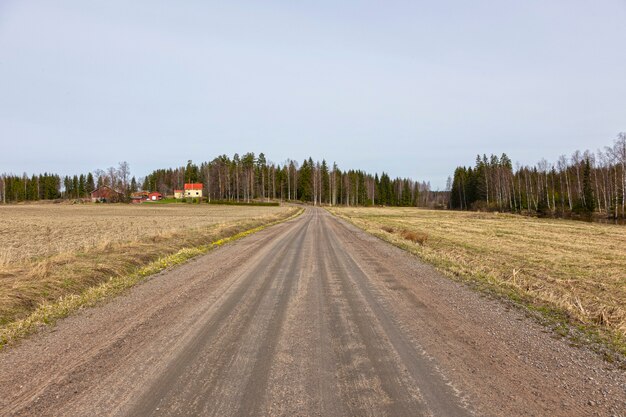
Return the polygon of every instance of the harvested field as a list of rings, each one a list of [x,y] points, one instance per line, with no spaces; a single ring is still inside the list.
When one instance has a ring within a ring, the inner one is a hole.
[[[332,208],[331,212],[340,216],[369,232],[408,250],[453,276],[476,283],[482,288],[501,294],[541,312],[546,316],[554,315],[585,330],[589,338],[598,335],[626,354],[626,228],[621,226],[548,219],[537,219],[507,214],[441,211],[433,211],[410,208]],[[557,329],[565,334],[571,330],[570,326]]]
[[[161,257],[170,255],[184,248],[205,245],[216,240],[287,217],[297,209],[286,207],[255,207],[175,204],[169,205],[43,205],[0,205],[0,240],[2,247],[0,254],[0,325],[25,317],[42,303],[52,301],[69,294],[77,294],[112,277],[130,273],[140,267]]]
[[[234,222],[274,214],[286,208],[251,207],[180,204],[158,205],[153,204],[133,205],[109,205],[87,204],[83,205],[49,204],[0,206],[0,236],[3,248],[0,260],[0,267],[35,258],[39,258],[66,252],[72,252],[101,247],[121,242],[135,241],[158,236],[163,237],[179,232],[195,229],[202,229],[216,224]]]

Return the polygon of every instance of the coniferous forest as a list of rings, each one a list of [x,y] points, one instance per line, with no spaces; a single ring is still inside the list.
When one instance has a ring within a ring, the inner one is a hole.
[[[450,189],[449,205],[451,209],[472,210],[490,210],[535,213],[541,216],[589,216],[595,213],[605,215],[610,218],[626,218],[626,133],[620,133],[612,145],[593,153],[576,151],[569,158],[563,155],[553,164],[544,159],[534,166],[518,166],[514,169],[511,160],[506,154],[477,157],[474,167],[459,167],[455,170]]]
[[[387,173],[373,175],[360,170],[349,170],[343,171],[335,164],[329,166],[324,159],[320,162],[309,158],[300,163],[290,160],[281,165],[268,162],[264,154],[247,153],[240,157],[237,153],[231,159],[226,154],[196,166],[191,160],[183,167],[155,171],[145,177],[143,184],[143,189],[169,194],[175,189],[180,189],[186,182],[200,182],[204,184],[204,193],[210,201],[240,201],[247,202],[258,199],[263,200],[297,201],[333,205],[382,205],[401,206],[444,207],[447,203],[446,194],[431,191],[429,183],[400,178],[391,179]]]
[[[90,192],[101,186],[109,186],[121,192],[128,198],[132,192],[142,190],[159,192],[166,196],[173,194],[175,189],[182,189],[185,183],[198,182],[203,184],[203,194],[209,202],[221,201],[250,202],[255,200],[294,201],[333,205],[370,205],[415,206],[437,208],[445,208],[448,204],[446,192],[432,191],[429,182],[419,182],[406,178],[392,178],[386,173],[372,175],[361,170],[341,170],[335,163],[330,166],[324,160],[320,162],[309,158],[301,162],[290,160],[282,164],[276,164],[267,160],[264,154],[245,153],[241,157],[237,153],[231,158],[226,155],[219,156],[210,161],[197,164],[191,161],[180,167],[155,170],[140,180],[130,176],[130,166],[124,161],[119,166],[78,175],[62,177],[57,175],[21,176],[3,174],[0,178],[0,201],[7,203],[51,199],[74,199],[87,198]]]
[[[626,218],[626,133],[620,133],[611,145],[594,153],[576,151],[569,157],[563,155],[553,164],[544,159],[535,165],[514,165],[508,154],[477,156],[474,167],[459,166],[450,178],[445,191],[432,191],[429,182],[420,182],[407,178],[391,178],[387,173],[373,174],[354,169],[342,170],[334,163],[330,166],[325,160],[317,161],[309,158],[299,162],[292,160],[277,164],[267,160],[264,154],[247,153],[231,157],[223,155],[199,164],[189,161],[184,165],[175,168],[157,169],[139,180],[131,176],[129,164],[123,161],[116,167],[63,177],[56,174],[22,175],[1,174],[0,179],[0,201],[4,203],[27,201],[87,198],[96,187],[109,186],[123,193],[128,200],[131,193],[138,190],[157,191],[165,196],[172,195],[176,189],[182,189],[185,183],[198,182],[203,184],[203,194],[209,202],[294,201],[323,205],[338,205],[359,206],[377,205],[500,211],[563,217],[601,215],[610,218]]]

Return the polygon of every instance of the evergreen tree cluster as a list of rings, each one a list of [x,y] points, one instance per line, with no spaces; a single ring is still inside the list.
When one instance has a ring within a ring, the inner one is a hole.
[[[64,192],[64,197],[69,199],[73,199],[84,198],[89,197],[90,193],[95,190],[94,178],[91,172],[86,175],[83,174],[77,175],[72,176],[74,177],[66,176],[63,178]]]
[[[126,161],[105,170],[98,169],[88,173],[62,177],[45,174],[35,177],[4,175],[0,176],[0,201],[8,203],[13,202],[63,198],[68,199],[88,198],[93,190],[106,185],[123,194],[129,201],[131,193],[140,189],[147,191],[157,191],[164,195],[172,195],[176,189],[183,189],[185,183],[203,183],[203,195],[210,201],[226,201],[249,202],[253,200],[274,200],[307,202],[315,204],[359,206],[373,205],[434,207],[441,208],[447,206],[447,192],[431,191],[430,183],[418,182],[408,178],[392,178],[386,173],[373,175],[361,170],[341,170],[336,163],[329,165],[325,160],[315,161],[310,157],[299,163],[291,159],[279,165],[269,161],[263,153],[257,154],[249,152],[242,155],[236,154],[231,157],[222,155],[199,165],[190,160],[184,165],[177,168],[166,168],[156,169],[139,181],[134,177],[130,177],[130,169]]]
[[[445,193],[431,191],[428,183],[421,183],[408,179],[397,178],[392,180],[386,173],[372,175],[361,170],[351,170],[343,171],[335,164],[329,165],[325,160],[315,161],[310,157],[299,163],[290,159],[280,165],[270,162],[263,153],[256,155],[250,152],[242,155],[236,154],[232,157],[221,155],[208,162],[204,162],[198,165],[190,161],[183,167],[156,170],[146,176],[143,183],[143,189],[169,195],[177,189],[182,189],[186,182],[201,182],[204,186],[203,194],[211,201],[230,201],[273,200],[309,202],[315,204],[346,205],[445,206],[447,202]]]
[[[450,191],[449,203],[451,208],[464,210],[488,207],[494,209],[503,209],[511,195],[506,190],[512,176],[512,166],[511,161],[505,153],[500,157],[492,154],[489,159],[486,155],[476,157],[475,167],[457,167],[454,173]]]
[[[99,169],[89,173],[62,177],[57,174],[44,174],[28,176],[26,173],[21,176],[6,174],[0,175],[0,203],[9,203],[27,201],[66,199],[76,199],[89,198],[92,191],[99,187],[108,186],[123,194],[128,199],[133,191],[137,191],[137,182],[135,177],[130,178],[130,168],[127,162],[121,162],[117,168],[113,167],[109,168],[105,171]]]
[[[552,164],[544,159],[534,166],[519,166],[514,171],[510,160],[506,154],[500,156],[478,156],[473,167],[457,167],[451,180],[449,203],[449,208],[464,210],[493,210],[515,212],[529,212],[544,216],[565,216],[578,215],[589,216],[595,213],[602,213],[611,218],[626,218],[626,133],[620,133],[612,146],[608,146],[595,153],[575,151],[570,158],[561,156],[556,164]]]
[[[59,175],[45,173],[35,176],[36,175],[29,176],[25,174],[21,176],[9,175],[3,175],[0,179],[0,202],[6,203],[8,202],[35,201],[45,199],[56,199],[61,197],[60,190],[61,181]]]

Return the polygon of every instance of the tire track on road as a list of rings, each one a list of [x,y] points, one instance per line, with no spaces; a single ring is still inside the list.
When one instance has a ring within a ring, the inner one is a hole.
[[[305,221],[296,223],[276,241],[271,242],[253,257],[258,260],[252,270],[245,270],[234,284],[235,288],[231,288],[201,320],[200,328],[192,338],[170,363],[158,380],[145,390],[140,399],[133,407],[130,414],[137,415],[147,415],[153,413],[157,408],[172,415],[192,415],[205,410],[208,403],[213,400],[212,407],[219,407],[224,394],[234,395],[232,391],[223,388],[223,380],[232,381],[232,376],[228,377],[228,372],[232,372],[238,350],[243,346],[241,339],[243,333],[248,332],[256,320],[264,317],[256,314],[264,303],[268,302],[267,295],[273,288],[280,287],[283,282],[276,282],[276,277],[281,269],[287,271],[294,267],[295,257],[269,256],[273,253],[282,254],[289,251],[289,246],[304,239],[304,231],[309,224]],[[211,395],[221,390],[222,396],[216,399]],[[232,408],[233,403],[227,403],[227,408]],[[186,408],[192,408],[192,414]],[[289,258],[291,263],[285,264]]]

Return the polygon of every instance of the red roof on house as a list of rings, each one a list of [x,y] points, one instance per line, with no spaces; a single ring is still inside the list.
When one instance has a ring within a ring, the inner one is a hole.
[[[182,190],[174,190],[174,193],[181,193],[184,191]]]
[[[187,190],[202,190],[203,186],[203,184],[201,183],[188,183],[184,184],[184,189]]]
[[[153,192],[148,195],[151,197],[155,196],[157,197],[162,196],[162,194],[158,192]]]
[[[94,198],[109,198],[113,196],[120,196],[118,195],[122,194],[108,186],[102,186],[98,188],[91,192],[91,197]]]

